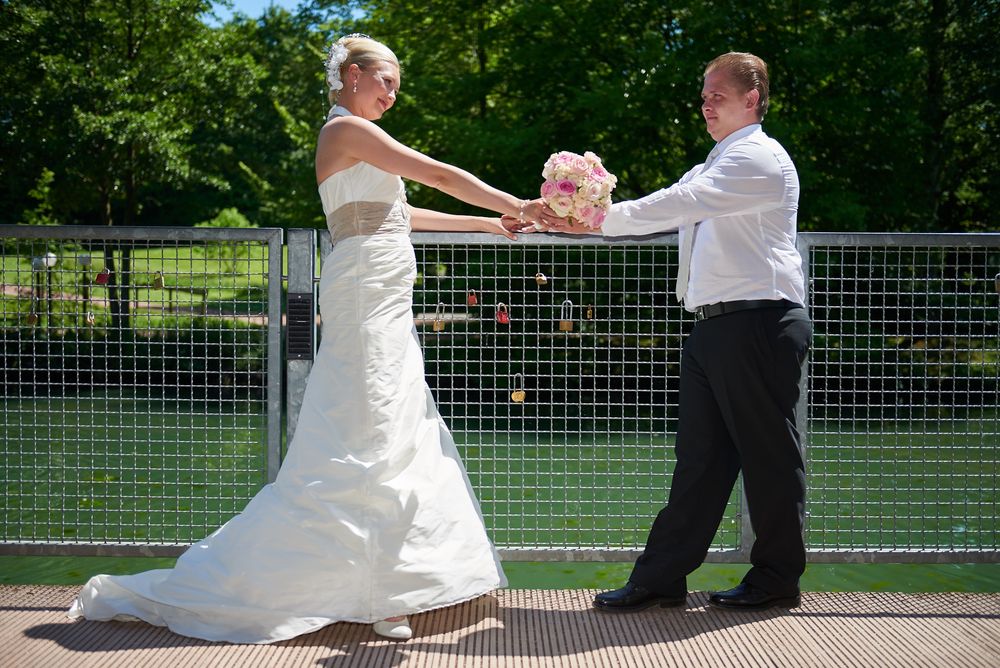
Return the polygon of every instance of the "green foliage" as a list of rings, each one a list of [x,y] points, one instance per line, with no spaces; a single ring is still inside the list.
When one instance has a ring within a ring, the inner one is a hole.
[[[53,194],[61,223],[156,224],[164,192],[202,188],[225,189],[229,185],[214,169],[215,148],[198,142],[200,129],[229,122],[260,74],[253,61],[225,39],[226,33],[208,28],[199,17],[211,4],[204,0],[139,0],[129,3],[101,0],[82,3],[72,11],[62,4],[36,0],[19,0],[4,11],[0,32],[6,43],[0,83],[14,94],[4,100],[3,117],[9,120],[2,149],[17,183],[47,167],[55,173],[59,187]]]
[[[222,260],[228,273],[235,273],[239,259],[249,257],[249,246],[243,242],[230,242],[221,241],[205,243],[204,252],[206,258]],[[226,228],[254,228],[258,226],[252,223],[235,208],[228,208],[221,211],[216,217],[211,220],[196,224],[195,227],[215,229]]]
[[[702,67],[716,54],[729,49],[757,52],[772,66],[772,106],[764,125],[790,150],[803,182],[801,228],[827,230],[971,231],[995,229],[991,216],[1000,204],[999,56],[993,41],[1000,32],[1000,5],[991,0],[895,0],[883,4],[848,0],[673,2],[630,0],[507,1],[487,4],[448,0],[314,0],[293,13],[272,6],[259,18],[239,16],[217,27],[204,23],[208,0],[94,0],[67,6],[47,0],[12,0],[0,14],[0,116],[5,127],[0,136],[0,223],[39,217],[64,223],[176,225],[209,218],[233,206],[262,226],[322,226],[312,163],[313,143],[327,111],[322,66],[324,44],[346,32],[365,31],[389,43],[404,63],[399,104],[381,124],[405,144],[470,170],[491,184],[525,197],[537,192],[543,160],[554,150],[595,150],[620,180],[616,198],[630,198],[670,185],[712,145],[701,120],[698,100]],[[465,212],[470,208],[424,186],[409,184],[414,205]],[[47,168],[53,173],[45,212],[30,194]]]
[[[59,224],[53,213],[51,197],[52,183],[54,179],[54,172],[44,167],[35,187],[28,191],[28,196],[38,202],[34,208],[25,210],[22,222],[27,225],[54,225]]]
[[[752,51],[770,64],[772,105],[764,126],[790,150],[803,183],[801,228],[824,230],[956,231],[990,228],[990,208],[997,205],[998,162],[990,158],[1000,147],[995,114],[1000,57],[989,43],[1000,30],[1000,11],[995,1],[903,0],[887,3],[822,0],[747,3],[733,0],[712,3],[576,0],[554,4],[539,1],[490,3],[379,1],[364,3],[365,17],[332,23],[335,34],[359,29],[385,40],[400,56],[405,74],[400,104],[383,123],[399,139],[436,157],[466,167],[489,182],[522,196],[536,193],[541,165],[551,150],[595,150],[620,180],[616,198],[634,197],[671,184],[711,147],[699,113],[700,74],[706,62],[725,50]],[[439,194],[412,186],[412,199],[419,205],[456,210],[466,208]],[[326,3],[340,9],[351,3]]]

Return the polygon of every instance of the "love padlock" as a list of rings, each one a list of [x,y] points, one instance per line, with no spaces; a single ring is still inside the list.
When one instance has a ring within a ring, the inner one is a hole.
[[[111,272],[106,266],[98,274],[95,279],[96,283],[101,284],[108,284],[110,278]]]
[[[38,314],[33,311],[27,315],[26,320],[27,324],[30,326],[36,325],[39,319]]]
[[[154,277],[153,282],[153,288],[158,290],[162,290],[164,286],[164,282],[162,272],[157,271]]]
[[[565,299],[561,306],[559,330],[565,332],[569,332],[573,330],[572,312],[573,308],[573,304],[569,299]]]
[[[88,311],[86,314],[85,319],[87,325],[91,325],[91,326],[95,324],[95,317],[93,313]]]
[[[497,307],[496,319],[499,324],[507,325],[510,323],[510,319],[507,307],[504,303],[499,303]]]
[[[477,291],[473,289],[468,292],[467,301],[467,306],[478,306],[478,298],[476,292]]]
[[[523,403],[526,398],[526,393],[524,389],[524,381],[521,373],[517,373],[514,377],[512,385],[513,389],[511,393],[511,400],[516,403]]]
[[[585,316],[587,320],[592,320],[594,317],[594,310],[592,306],[591,305],[587,305],[585,311]]]
[[[544,273],[538,272],[535,276],[535,281],[538,286],[542,286],[547,285],[548,279]]]
[[[445,306],[444,302],[439,302],[435,310],[434,319],[432,325],[432,330],[435,332],[440,332],[445,330],[445,322],[442,320],[443,310]]]

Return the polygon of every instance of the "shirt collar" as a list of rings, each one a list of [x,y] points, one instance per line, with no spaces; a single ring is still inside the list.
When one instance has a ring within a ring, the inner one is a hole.
[[[329,113],[329,117],[331,118],[335,116],[353,116],[353,114],[345,107],[341,105],[336,105],[331,109]]]
[[[755,123],[743,127],[733,132],[717,144],[713,150],[716,155],[720,155],[733,143],[739,140],[757,132],[762,131],[762,125],[759,123]]]

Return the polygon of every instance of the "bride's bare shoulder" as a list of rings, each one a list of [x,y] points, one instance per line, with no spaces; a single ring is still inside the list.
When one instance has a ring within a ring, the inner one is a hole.
[[[354,116],[336,116],[325,123],[320,134],[332,134],[337,135],[341,134],[370,133],[378,130],[377,126],[370,121]]]

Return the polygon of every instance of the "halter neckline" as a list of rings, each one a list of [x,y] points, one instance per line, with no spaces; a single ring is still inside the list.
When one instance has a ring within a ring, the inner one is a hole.
[[[336,116],[353,116],[354,114],[349,110],[345,107],[341,105],[336,105],[332,107],[328,114],[328,120]]]

